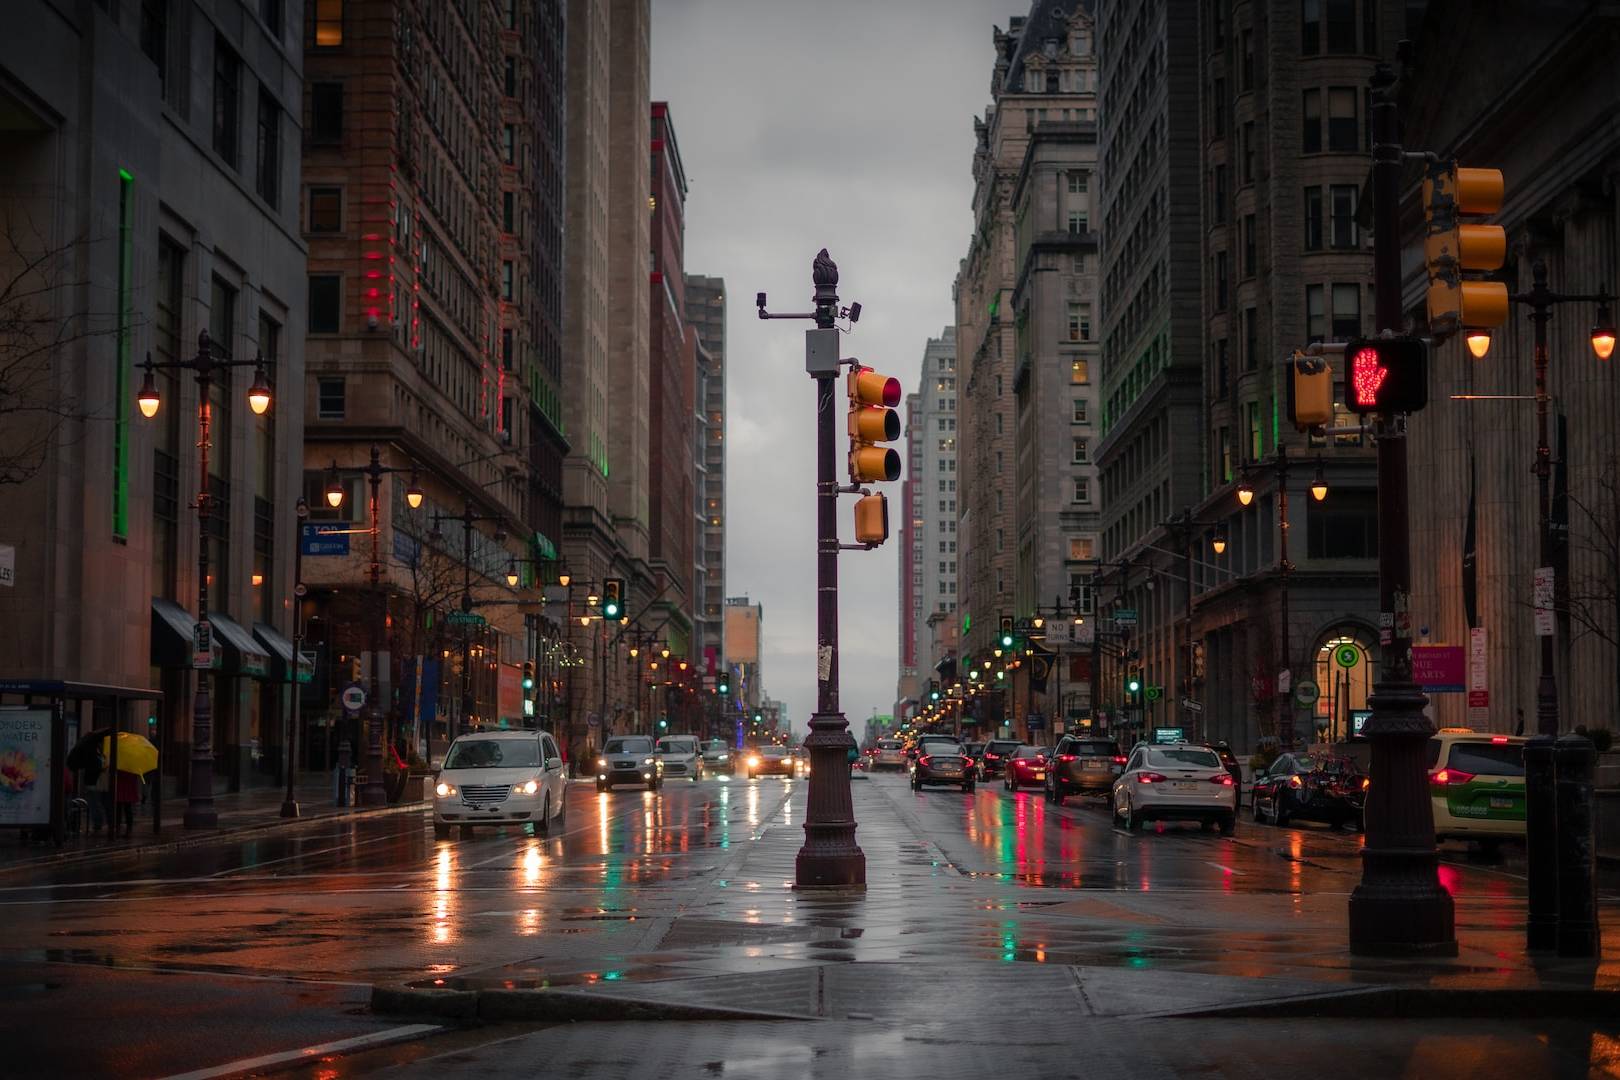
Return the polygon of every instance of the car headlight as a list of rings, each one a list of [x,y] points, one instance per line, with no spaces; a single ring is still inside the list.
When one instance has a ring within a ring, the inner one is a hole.
[[[527,795],[534,795],[539,789],[539,782],[535,779],[531,779],[519,785],[515,788],[519,793]]]
[[[730,760],[730,754],[721,754],[718,760],[723,761],[721,762]]]
[[[596,763],[598,768],[607,768],[607,762],[605,758],[599,757]]]
[[[435,790],[436,794],[441,798],[453,796],[457,793],[457,789],[451,784],[441,781],[436,785]]]
[[[751,767],[756,767],[760,764],[760,760],[756,755],[747,759],[747,764]]]
[[[652,757],[648,757],[643,760],[643,765],[650,765],[654,764],[656,759]]]

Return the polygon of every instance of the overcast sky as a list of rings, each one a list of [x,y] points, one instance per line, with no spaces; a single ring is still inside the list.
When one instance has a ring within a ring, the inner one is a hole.
[[[802,735],[815,704],[814,391],[803,365],[803,331],[809,323],[758,321],[753,306],[755,292],[766,291],[773,310],[809,310],[811,259],[825,245],[840,268],[840,298],[863,304],[862,318],[843,350],[916,390],[924,344],[954,320],[951,285],[971,232],[973,120],[987,105],[993,60],[992,27],[1028,10],[1028,3],[975,0],[653,0],[652,94],[667,102],[688,180],[685,270],[724,277],[727,289],[727,593],[764,604],[764,688],[788,706],[795,730]],[[870,713],[890,713],[897,687],[900,483],[881,485],[890,498],[891,541],[875,552],[849,552],[840,557],[842,706],[858,738]],[[852,540],[852,500],[841,496],[842,538]],[[843,408],[839,400],[840,466],[842,472]]]

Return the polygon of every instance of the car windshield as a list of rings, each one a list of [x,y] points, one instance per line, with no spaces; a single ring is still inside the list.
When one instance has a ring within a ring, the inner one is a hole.
[[[771,758],[777,758],[786,756],[787,752],[786,748],[780,746],[772,745],[760,748],[760,752],[761,756]]]
[[[692,754],[697,752],[697,743],[694,738],[677,736],[660,739],[657,745],[658,752],[668,754]]]
[[[1147,750],[1145,764],[1157,767],[1202,767],[1217,768],[1221,767],[1218,756],[1211,750],[1204,748],[1187,747],[1169,748],[1160,747]]]
[[[729,747],[727,743],[722,740],[711,740],[704,744],[704,751],[707,753],[723,753],[728,751]]]
[[[896,750],[901,749],[901,743],[896,740],[880,740],[877,744],[878,749],[883,750]]]
[[[651,739],[647,737],[622,737],[608,740],[604,752],[608,754],[650,754],[653,750],[653,744]]]
[[[512,739],[475,738],[457,740],[450,749],[444,764],[444,769],[462,769],[532,767],[540,765],[540,747],[537,739]]]

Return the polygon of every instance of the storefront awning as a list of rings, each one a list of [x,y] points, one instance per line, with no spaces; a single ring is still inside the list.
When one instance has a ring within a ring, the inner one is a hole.
[[[195,620],[183,607],[167,599],[154,597],[152,601],[150,655],[151,665],[161,668],[192,668],[194,650]],[[220,666],[220,657],[216,651],[213,666]]]
[[[265,649],[250,634],[231,618],[220,613],[210,611],[207,616],[215,642],[224,647],[221,651],[225,654],[224,673],[262,678],[267,677],[270,670],[270,659]]]
[[[294,645],[270,625],[256,622],[253,626],[253,636],[269,653],[271,662],[270,677],[273,682],[283,683],[290,682],[289,671],[293,665]],[[300,683],[310,683],[313,679],[313,662],[306,656],[298,666],[296,679]]]

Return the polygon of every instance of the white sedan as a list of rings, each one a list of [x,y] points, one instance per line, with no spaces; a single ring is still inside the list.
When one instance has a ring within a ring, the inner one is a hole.
[[[1112,789],[1114,817],[1124,819],[1127,830],[1138,831],[1146,820],[1199,821],[1205,829],[1217,825],[1222,835],[1231,835],[1235,828],[1237,797],[1233,780],[1213,748],[1185,743],[1161,745],[1144,743],[1136,746]]]

